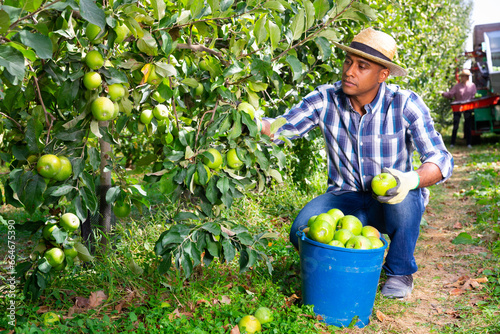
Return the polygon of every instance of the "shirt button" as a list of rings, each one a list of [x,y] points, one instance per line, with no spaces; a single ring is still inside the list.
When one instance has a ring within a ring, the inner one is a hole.
[[[363,146],[363,142],[362,143],[361,141],[360,146]]]

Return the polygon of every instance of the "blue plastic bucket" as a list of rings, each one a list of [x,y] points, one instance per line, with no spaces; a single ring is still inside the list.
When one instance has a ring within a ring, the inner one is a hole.
[[[359,317],[354,326],[361,328],[368,325],[373,307],[387,243],[384,239],[384,246],[377,249],[364,250],[335,247],[320,243],[308,238],[302,231],[298,232],[302,287],[302,296],[304,304],[313,305],[315,314],[322,316],[324,321],[329,325],[340,327],[348,327],[355,317]]]

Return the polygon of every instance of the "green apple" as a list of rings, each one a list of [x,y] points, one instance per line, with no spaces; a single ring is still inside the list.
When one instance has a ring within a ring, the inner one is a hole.
[[[354,235],[350,230],[344,229],[340,229],[336,231],[335,232],[333,239],[338,241],[345,245],[347,241],[353,237]]]
[[[63,156],[58,157],[61,163],[61,168],[57,174],[53,177],[54,180],[59,181],[64,181],[70,177],[72,173],[72,166],[70,161],[67,157]]]
[[[157,104],[153,109],[153,113],[154,117],[158,120],[163,120],[168,118],[170,114],[170,113],[167,107],[163,104]]]
[[[150,71],[150,72],[147,79],[147,83],[153,85],[157,85],[161,83],[162,79],[161,77],[157,75],[156,71],[154,66],[151,66]]]
[[[213,148],[210,148],[206,151],[209,153],[213,156],[213,162],[208,158],[207,157],[203,157],[203,164],[214,170],[218,170],[222,164],[223,163],[223,159],[221,154],[217,149]]]
[[[395,178],[392,174],[388,173],[382,173],[377,175],[372,179],[371,184],[372,189],[375,194],[379,196],[384,196],[388,190],[396,186],[397,186],[397,182]]]
[[[322,220],[326,221],[330,223],[334,229],[335,231],[336,223],[333,217],[327,213],[322,213],[318,215],[315,220]]]
[[[340,218],[344,217],[344,214],[340,209],[334,208],[327,212],[333,219],[336,225]]]
[[[102,79],[99,73],[92,71],[85,73],[84,77],[83,78],[83,83],[85,87],[89,90],[93,90],[97,88],[101,85],[102,81]]]
[[[383,247],[384,245],[383,241],[378,237],[370,236],[368,237],[366,237],[370,240],[372,247],[372,249],[375,249]]]
[[[341,241],[333,239],[333,240],[328,243],[328,245],[338,247],[345,248],[345,246]]]
[[[346,248],[363,249],[367,250],[373,248],[369,239],[363,236],[360,235],[356,235],[349,239],[345,245]]]
[[[317,217],[317,215],[315,215],[311,216],[308,220],[308,222],[307,226],[310,226],[314,221]]]
[[[162,103],[166,101],[160,94],[159,91],[154,91],[152,95],[152,98],[159,102],[160,103]]]
[[[269,308],[260,306],[256,311],[254,315],[259,321],[262,325],[263,324],[273,321],[273,316],[272,312]]]
[[[80,225],[80,219],[74,214],[69,212],[64,214],[63,214],[60,219],[59,223],[62,228],[68,232],[72,232],[78,229]]]
[[[195,172],[193,178],[194,176],[194,183],[198,185],[206,185],[209,181],[211,177],[211,173],[209,168],[205,165],[203,165],[206,171],[207,175],[206,182],[202,184],[202,182],[200,182],[198,174],[198,171]]]
[[[195,92],[196,96],[199,96],[203,94],[204,90],[204,88],[202,84],[200,82],[196,88],[195,87]]]
[[[153,118],[153,114],[151,109],[146,109],[142,111],[140,115],[140,120],[143,124],[147,124],[151,123],[151,122]]]
[[[101,32],[101,28],[95,24],[89,23],[86,28],[85,30],[85,34],[87,38],[91,41],[94,41],[100,33]]]
[[[85,58],[85,62],[88,67],[93,70],[96,70],[102,67],[104,63],[104,60],[101,54],[97,50],[93,50],[88,52]]]
[[[330,222],[316,218],[309,228],[309,230],[307,233],[308,237],[318,242],[328,244],[334,237],[334,228]]]
[[[117,101],[121,99],[125,96],[125,88],[122,84],[118,83],[116,83],[109,86],[108,87],[108,94],[110,98],[113,102]]]
[[[36,168],[38,172],[42,177],[47,178],[52,178],[56,176],[59,172],[61,168],[61,163],[59,158],[55,155],[49,154],[45,154],[38,159]]]
[[[57,267],[58,265],[62,264],[65,258],[65,255],[63,250],[57,247],[55,247],[48,250],[44,253],[44,257],[46,258],[48,263],[53,267]]]
[[[363,226],[360,220],[356,217],[352,215],[346,215],[338,220],[337,225],[337,229],[347,229],[351,231],[354,235],[360,235],[362,231]]]
[[[77,249],[73,246],[67,246],[66,248],[65,246],[64,253],[66,258],[75,258],[78,254],[78,253]]]
[[[60,322],[60,316],[57,314],[53,312],[47,312],[42,315],[42,321],[44,326],[51,326],[59,322]]]
[[[235,148],[233,148],[228,151],[226,156],[227,160],[228,166],[233,169],[238,169],[242,168],[244,164],[243,161],[240,160],[238,156]]]
[[[56,239],[53,236],[53,232],[57,229],[59,229],[59,226],[56,224],[48,224],[44,226],[42,230],[42,235],[44,239],[48,241],[52,241]]]
[[[96,120],[101,121],[107,121],[113,119],[115,112],[115,106],[113,102],[109,98],[105,97],[98,97],[92,102],[91,106],[91,110]]]
[[[241,102],[238,106],[238,110],[241,111],[245,112],[250,115],[250,118],[253,119],[255,118],[255,108],[250,103],[246,102]]]
[[[367,225],[368,226],[363,226],[361,234],[362,235],[366,237],[373,237],[380,238],[380,233],[375,227]]]

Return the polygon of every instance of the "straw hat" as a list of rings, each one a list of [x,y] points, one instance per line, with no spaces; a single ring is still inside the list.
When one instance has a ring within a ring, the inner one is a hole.
[[[459,76],[468,76],[468,78],[471,74],[470,70],[466,69],[463,69],[459,74]]]
[[[390,74],[394,76],[403,76],[407,75],[407,71],[393,62],[394,57],[397,53],[397,48],[396,41],[389,35],[383,32],[375,30],[371,28],[367,28],[356,35],[349,46],[346,46],[333,42],[333,44],[345,51],[362,57],[382,65],[386,67],[390,70]]]

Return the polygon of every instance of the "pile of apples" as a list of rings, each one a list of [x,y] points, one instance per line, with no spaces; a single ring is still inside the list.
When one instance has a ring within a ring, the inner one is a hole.
[[[308,221],[308,225],[303,231],[307,237],[315,241],[337,247],[357,249],[374,249],[384,247],[380,232],[374,226],[363,226],[362,222],[356,217],[352,215],[344,215],[341,210],[334,208],[325,213],[310,217]]]

